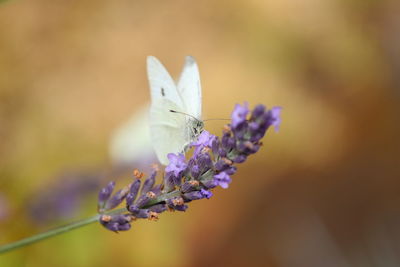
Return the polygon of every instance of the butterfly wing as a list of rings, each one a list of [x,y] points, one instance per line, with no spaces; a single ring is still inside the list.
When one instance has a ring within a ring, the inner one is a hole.
[[[132,114],[131,118],[114,130],[109,143],[110,144],[109,149],[110,154],[113,164],[119,167],[125,167],[130,166],[134,163],[143,162],[151,162],[155,160],[155,155],[151,148],[152,147],[152,143],[150,139],[149,124],[149,106],[145,105],[137,110]]]
[[[165,109],[155,107],[151,109],[150,116],[150,134],[153,146],[160,163],[164,165],[168,165],[169,161],[167,157],[168,153],[180,153],[184,152],[185,145],[187,144],[186,131],[185,133],[186,122],[184,117],[180,114],[175,114],[165,111]],[[177,118],[171,118],[170,114],[173,116],[177,116]]]
[[[168,72],[158,59],[152,56],[148,56],[147,61],[147,72],[150,86],[151,94],[152,105],[161,103],[166,100],[175,104],[179,107],[183,109],[183,103],[181,98],[178,92],[174,81]]]
[[[200,120],[201,118],[201,97],[202,99],[201,90],[200,77],[198,67],[196,62],[194,58],[188,55],[185,59],[185,63],[181,74],[177,84],[177,89],[183,103],[184,111]]]
[[[180,111],[184,110],[184,105],[173,80],[165,68],[155,57],[149,56],[147,59],[147,70],[151,93],[150,124],[150,134],[154,149],[159,160],[163,165],[167,165],[169,161],[167,157],[167,153],[178,153],[183,152],[184,147],[187,143],[186,132],[186,118],[181,114],[170,112],[170,110]]]

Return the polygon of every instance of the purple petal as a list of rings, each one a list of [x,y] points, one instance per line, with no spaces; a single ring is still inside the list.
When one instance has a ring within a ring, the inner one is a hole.
[[[113,191],[115,186],[115,182],[114,181],[110,181],[107,186],[101,189],[99,193],[98,198],[99,207],[102,208],[106,202],[110,197]]]
[[[225,189],[228,188],[229,184],[230,182],[231,184],[231,179],[229,175],[227,173],[223,172],[220,173],[214,176],[214,180],[216,183],[218,185]]]
[[[231,124],[233,128],[236,128],[241,124],[246,121],[247,114],[249,113],[248,104],[246,103],[245,102],[243,106],[239,105],[241,104],[236,104],[231,116],[232,122]]]
[[[144,181],[141,191],[141,195],[142,195],[150,191],[153,187],[155,183],[155,178],[157,173],[154,169],[153,171],[149,177]]]
[[[217,138],[216,136],[209,133],[209,132],[205,130],[198,136],[197,140],[196,140],[190,144],[191,147],[195,147],[194,155],[200,153],[203,148],[206,147],[212,148],[214,142]]]
[[[280,127],[281,121],[281,116],[280,118],[282,107],[274,107],[270,110],[272,119],[272,121],[271,125],[274,126],[275,132],[278,132]]]
[[[180,153],[177,155],[173,153],[169,153],[167,156],[169,160],[169,164],[168,165],[165,169],[166,172],[173,172],[176,177],[179,177],[183,171],[187,168],[187,163],[185,162],[185,158],[183,154],[181,153]]]

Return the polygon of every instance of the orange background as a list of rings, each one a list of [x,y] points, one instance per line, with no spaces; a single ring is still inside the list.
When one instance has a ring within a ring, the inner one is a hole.
[[[0,266],[334,266],[400,266],[400,159],[400,107],[400,22],[398,1],[285,0],[181,1],[33,1],[11,0],[0,4],[0,195],[7,200],[7,215],[0,220],[0,244],[4,244],[73,220],[95,214],[97,193],[93,193],[81,204],[78,214],[42,225],[35,225],[26,213],[30,197],[55,182],[56,176],[70,170],[89,170],[95,173],[109,172],[111,168],[108,146],[113,130],[150,101],[144,62],[148,54],[158,57],[175,78],[179,75],[185,55],[194,55],[199,65],[203,90],[203,118],[228,117],[235,103],[249,102],[251,106],[261,103],[269,106],[283,106],[281,130],[277,135],[271,130],[264,139],[262,150],[239,167],[228,190],[217,189],[213,198],[193,203],[186,213],[165,213],[157,223],[146,221],[135,222],[129,232],[114,234],[95,224],[1,256]],[[224,122],[214,121],[206,124],[206,129],[218,134]]]

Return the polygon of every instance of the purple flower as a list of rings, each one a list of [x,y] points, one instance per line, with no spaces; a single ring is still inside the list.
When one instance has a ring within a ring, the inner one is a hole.
[[[130,192],[127,194],[126,199],[127,206],[128,206],[132,205],[137,196],[139,190],[141,185],[141,181],[138,179],[136,179],[130,186]]]
[[[209,154],[207,153],[201,153],[195,156],[194,156],[196,160],[198,167],[200,171],[200,174],[211,168],[212,168],[213,164],[212,160]]]
[[[141,195],[142,195],[150,191],[153,187],[155,183],[155,179],[157,172],[156,170],[153,170],[150,176],[144,181],[141,191]]]
[[[166,203],[170,209],[176,210],[179,211],[186,211],[188,207],[188,206],[184,204],[184,199],[181,197],[174,197],[174,198],[166,200]]]
[[[200,171],[200,169],[199,165],[193,165],[190,171],[191,176],[196,179],[199,177],[201,169]]]
[[[105,204],[109,199],[113,191],[115,186],[115,182],[114,181],[110,181],[107,186],[101,189],[98,196],[98,206],[99,210],[103,209]]]
[[[247,141],[245,141],[238,144],[237,149],[240,153],[244,153],[246,155],[254,154],[255,153],[259,150],[260,146],[259,144],[254,144],[253,142]],[[238,162],[236,163],[240,163],[242,162]],[[246,159],[245,157],[244,160]]]
[[[238,127],[246,121],[247,114],[249,113],[248,104],[246,103],[242,106],[238,104],[237,103],[231,116],[232,122],[231,124],[233,128],[237,128]]]
[[[141,208],[143,207],[150,201],[151,197],[150,198],[149,194],[144,194],[142,195],[141,195],[135,203],[134,205],[135,205]]]
[[[274,107],[270,110],[271,118],[271,125],[274,126],[275,132],[278,132],[280,127],[281,121],[280,115],[281,113],[282,107]]]
[[[167,208],[165,204],[158,204],[156,205],[155,205],[149,208],[149,210],[154,212],[161,213],[167,210]]]
[[[231,166],[231,162],[230,162],[226,159],[222,159],[218,160],[215,164],[215,169],[218,171],[222,171],[230,167]]]
[[[230,182],[231,184],[231,179],[229,175],[228,174],[224,172],[220,172],[219,174],[215,175],[214,176],[214,182],[218,185],[225,189],[228,188],[229,184]]]
[[[235,134],[235,137],[232,137],[230,132],[224,133],[224,134],[221,139],[221,145],[223,149],[227,152],[228,152],[234,148],[235,148],[236,143],[236,139],[243,135],[245,133],[242,131],[237,131],[234,133],[242,133],[240,134]]]
[[[169,160],[169,164],[168,165],[165,169],[166,172],[173,173],[175,177],[179,177],[182,173],[187,167],[187,163],[186,165],[184,154],[180,153],[177,155],[173,153],[169,153],[167,156]]]
[[[195,153],[195,155],[199,153],[205,147],[207,147],[212,148],[213,142],[217,139],[215,135],[210,134],[208,131],[204,130],[198,137],[196,141],[192,142],[190,145],[191,147],[195,147],[194,155]]]
[[[134,217],[139,218],[148,218],[149,216],[149,210],[147,209],[141,209],[135,206],[131,206],[129,210],[132,214]]]
[[[126,197],[129,192],[129,188],[128,185],[113,195],[110,199],[108,199],[105,205],[104,210],[109,210],[113,209],[119,205]]]
[[[199,190],[201,191],[194,191],[187,193],[186,193],[182,196],[187,200],[189,201],[203,199],[203,198],[207,198],[207,199],[211,198],[213,194],[209,191],[204,189]]]
[[[162,184],[155,185],[156,171],[143,183],[140,196],[136,197],[141,184],[138,179],[130,185],[126,198],[127,210],[121,211],[123,216],[127,211],[132,218],[146,218],[150,220],[158,220],[158,214],[168,210],[185,211],[188,207],[187,203],[205,198],[209,200],[214,194],[210,191],[217,186],[228,188],[231,181],[231,177],[237,170],[236,165],[244,162],[252,154],[256,153],[261,147],[260,141],[270,126],[274,126],[277,131],[280,124],[280,107],[275,107],[269,110],[262,105],[257,105],[248,117],[249,111],[247,103],[243,105],[236,105],[232,115],[232,123],[225,128],[221,139],[204,130],[197,140],[191,143],[190,147],[194,148],[194,153],[187,162],[183,154],[168,154],[169,163],[165,170]],[[125,221],[125,217],[118,217],[106,215],[101,222],[108,230],[119,231],[130,228],[130,223]],[[106,199],[106,212],[109,207],[113,207],[124,198],[125,191],[120,191],[110,198],[110,193],[106,190],[99,195],[99,199]]]
[[[238,163],[243,163],[247,158],[247,156],[245,155],[240,155],[236,156],[234,159],[233,157],[233,162]]]
[[[182,183],[181,190],[184,194],[185,193],[193,191],[198,190],[199,184],[200,183],[196,180],[189,180],[191,181],[186,181],[183,185]]]
[[[154,193],[155,198],[156,197],[158,196],[162,193],[163,185],[161,184],[157,184],[159,185],[155,185],[151,190],[151,193],[148,194]]]
[[[203,189],[200,190],[200,191],[203,197],[208,199],[212,197],[213,195],[214,194],[210,191]]]
[[[274,107],[270,110],[264,110],[264,113],[257,112],[253,112],[251,120],[252,121],[249,126],[252,132],[252,135],[258,131],[258,137],[259,139],[264,135],[266,131],[270,126],[274,126],[276,132],[277,130],[278,132],[281,121],[280,115],[282,108],[283,107]],[[263,105],[258,105],[261,106]]]
[[[264,114],[266,109],[264,105],[258,105],[253,109],[251,117],[251,120],[256,120],[254,119],[258,118]]]
[[[215,186],[219,186],[218,185],[214,178],[210,179],[204,180],[203,179],[202,184],[206,189],[211,189],[217,187]]]
[[[225,158],[218,160],[215,164],[215,170],[217,170],[219,172],[223,171],[227,174],[229,175],[233,175],[236,171],[236,167],[232,165],[235,160],[233,161],[231,161]],[[246,157],[243,155],[239,155],[234,158],[236,159],[240,157]]]
[[[116,232],[121,231],[126,231],[130,229],[131,227],[130,223],[132,219],[131,215],[123,214],[119,214],[117,215],[104,215],[100,216],[99,220],[102,225],[109,230]]]
[[[178,180],[181,180],[176,178],[173,172],[166,172],[164,176],[164,190],[167,192],[169,192],[175,189],[175,185]]]

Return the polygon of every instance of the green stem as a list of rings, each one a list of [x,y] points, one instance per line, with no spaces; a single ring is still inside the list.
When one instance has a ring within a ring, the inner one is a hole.
[[[59,234],[78,228],[94,222],[98,221],[100,215],[96,215],[86,219],[73,223],[53,229],[24,239],[11,243],[6,245],[0,246],[0,254],[5,252],[19,248],[39,241]]]
[[[98,221],[101,215],[98,214],[94,216],[63,226],[23,239],[15,242],[0,246],[0,254],[12,250],[34,243],[65,232],[93,223]],[[167,199],[180,195],[179,189],[175,191],[163,194],[156,198],[149,201],[149,202],[144,208],[150,207],[154,205],[164,201]],[[110,215],[115,214],[119,214],[127,211],[125,207],[120,209],[115,210],[105,213]]]

